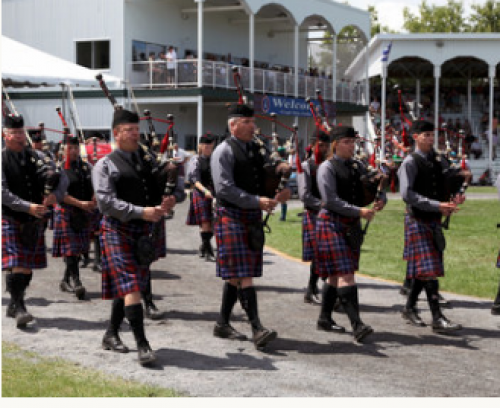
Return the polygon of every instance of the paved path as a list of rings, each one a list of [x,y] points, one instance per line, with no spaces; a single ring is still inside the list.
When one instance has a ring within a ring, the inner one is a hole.
[[[167,223],[169,252],[167,258],[153,265],[153,285],[157,306],[166,311],[164,320],[156,322],[147,321],[146,333],[159,358],[155,368],[143,368],[136,363],[136,351],[123,355],[102,351],[100,342],[109,314],[109,301],[100,300],[100,275],[88,269],[82,270],[83,281],[89,292],[89,301],[78,301],[70,295],[58,291],[58,284],[63,272],[63,262],[50,258],[48,269],[36,273],[27,296],[27,306],[37,319],[35,326],[24,331],[17,330],[12,319],[5,318],[7,294],[2,292],[2,324],[3,340],[16,343],[23,348],[48,356],[56,356],[130,379],[175,389],[188,395],[210,397],[279,396],[294,397],[379,396],[500,396],[498,381],[500,377],[500,318],[490,315],[491,302],[470,297],[447,294],[454,307],[445,314],[466,327],[456,336],[434,335],[429,328],[416,328],[405,324],[400,315],[403,300],[396,285],[367,278],[359,279],[362,318],[376,330],[364,345],[353,344],[351,334],[330,334],[314,329],[320,308],[302,303],[303,292],[308,276],[308,265],[265,251],[265,276],[257,281],[261,319],[264,324],[278,331],[279,337],[265,352],[257,351],[249,341],[237,342],[218,339],[212,336],[212,328],[219,310],[222,283],[215,275],[215,264],[202,261],[196,255],[199,239],[197,228],[184,226],[187,207],[185,202],[177,209],[175,219]],[[234,312],[234,327],[247,334],[251,332],[240,305],[236,305]],[[134,346],[133,336],[125,323],[122,339],[130,348]],[[421,301],[422,317],[427,322],[431,319],[426,303]],[[335,317],[340,324],[348,326],[347,316],[338,313]]]

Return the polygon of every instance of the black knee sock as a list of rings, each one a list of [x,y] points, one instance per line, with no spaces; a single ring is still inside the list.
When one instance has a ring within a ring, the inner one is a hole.
[[[147,283],[145,288],[142,292],[141,290],[141,295],[146,305],[147,305],[153,302],[152,288],[151,279],[151,270],[150,272],[149,270]]]
[[[232,285],[228,282],[224,283],[223,291],[222,300],[219,318],[218,318],[217,322],[220,324],[229,324],[231,314],[234,306],[238,298],[238,290],[236,286]]]
[[[433,320],[437,320],[443,316],[440,309],[438,292],[439,288],[439,284],[437,279],[425,281],[425,288],[428,300],[428,303],[432,314]]]
[[[70,256],[66,258],[66,271],[64,279],[68,281],[69,281],[69,276],[73,277],[75,284],[77,283],[81,284],[80,280],[79,267],[79,257],[77,256]]]
[[[252,327],[254,331],[262,329],[262,326],[258,314],[258,309],[256,292],[254,287],[248,287],[246,288],[239,289],[238,293],[241,304],[247,315]]]
[[[11,302],[16,304],[19,310],[26,310],[24,302],[25,290],[29,286],[32,276],[32,274],[13,273],[11,280]]]
[[[420,294],[424,287],[425,281],[417,279],[414,279],[413,282],[410,292],[408,296],[406,305],[406,309],[411,309],[415,308],[416,305]]]
[[[309,279],[308,288],[312,293],[316,294],[317,292],[317,283],[319,279],[319,275],[318,275],[314,272],[315,266],[313,261],[310,266],[310,275]]]
[[[211,243],[211,238],[213,237],[213,233],[211,232],[201,232],[200,234],[201,236],[203,245],[206,250],[210,251],[212,250]]]
[[[322,290],[322,301],[321,306],[320,319],[330,320],[333,310],[335,302],[338,296],[337,288],[325,283]]]
[[[108,335],[118,335],[122,321],[124,320],[125,315],[124,306],[124,302],[123,298],[113,299],[110,319],[106,333]]]
[[[359,314],[358,289],[357,285],[337,288],[338,295],[341,300],[344,309],[350,321],[353,328],[355,328],[362,323]]]
[[[409,278],[405,278],[404,282],[403,283],[403,287],[407,289],[411,289],[412,287],[412,285],[414,280]]]
[[[63,280],[64,281],[68,283],[70,282],[72,263],[71,265],[70,257],[65,257],[65,269],[64,273]]]
[[[144,317],[142,304],[138,303],[140,304],[136,304],[124,307],[125,316],[129,322],[135,338],[138,347],[140,347],[149,344],[145,336],[144,325]]]
[[[94,239],[94,263],[96,264],[100,264],[101,262],[101,252],[100,241],[98,236],[95,236]]]
[[[498,290],[494,303],[496,305],[500,305],[500,283],[499,285]]]

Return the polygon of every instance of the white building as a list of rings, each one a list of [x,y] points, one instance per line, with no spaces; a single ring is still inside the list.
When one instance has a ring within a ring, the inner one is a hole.
[[[140,110],[149,109],[154,117],[165,119],[170,112],[175,116],[180,145],[193,150],[196,137],[209,130],[222,135],[226,126],[225,103],[237,100],[230,70],[231,64],[240,65],[243,85],[252,94],[266,93],[265,108],[277,109],[286,125],[298,122],[302,137],[312,132],[314,124],[308,117],[304,96],[316,97],[315,90],[321,88],[323,97],[337,114],[337,119],[350,124],[353,115],[363,115],[369,98],[366,78],[349,85],[343,79],[343,73],[337,73],[336,41],[331,45],[332,59],[331,78],[317,78],[301,75],[308,67],[308,38],[311,32],[326,29],[334,36],[347,26],[355,26],[365,44],[370,40],[370,13],[328,0],[298,0],[2,0],[2,26],[4,35],[58,57],[123,79],[123,88],[111,90],[120,103],[127,105],[132,97],[132,90]],[[31,126],[43,120],[48,128],[61,128],[53,106],[61,105],[61,89],[9,89],[12,100]],[[82,129],[109,129],[113,109],[100,90],[73,89]],[[168,52],[169,46],[174,46],[178,59],[173,65],[165,61],[147,62],[150,53]],[[263,133],[270,133],[270,125],[265,121],[259,121]],[[166,131],[166,124],[157,121],[156,126],[159,133]],[[259,97],[255,107],[258,112],[261,106]],[[196,59],[183,59],[191,53]]]

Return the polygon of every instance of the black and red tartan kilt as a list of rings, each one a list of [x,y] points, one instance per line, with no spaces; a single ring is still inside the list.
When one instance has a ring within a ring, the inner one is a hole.
[[[497,268],[500,268],[500,250],[497,256],[497,260],[496,265]]]
[[[101,225],[101,233],[99,237],[101,246],[102,256],[102,299],[109,299],[121,298],[128,294],[145,290],[148,282],[149,271],[149,267],[140,266],[134,256],[134,244],[141,236],[152,234],[153,223],[138,220],[126,223],[124,223],[112,217],[104,216]]]
[[[33,246],[26,247],[21,242],[20,236],[21,230],[21,223],[11,218],[2,217],[2,268],[7,269],[16,267],[30,269],[42,269],[47,267],[47,262],[44,229],[43,222],[39,222],[36,236],[33,237]]]
[[[316,244],[316,238],[315,234],[316,226],[317,213],[310,210],[305,209],[303,214],[302,221],[302,245],[303,243],[302,252],[302,261],[313,261],[314,259]]]
[[[200,192],[194,187],[190,195],[190,205],[186,221],[186,225],[200,225],[207,222],[212,222],[213,218],[212,206],[213,200],[212,198],[209,199],[205,198],[204,194]]]
[[[78,256],[89,251],[90,239],[90,225],[88,221],[87,224],[81,231],[77,232],[70,226],[70,217],[77,211],[82,211],[73,206],[65,204],[60,204],[55,207],[55,217],[53,238],[52,255],[54,257],[61,257]]]
[[[90,226],[89,230],[91,238],[95,237],[94,236],[99,234],[100,230],[100,223],[102,219],[102,214],[97,207],[91,213],[89,213],[89,218]]]
[[[356,223],[360,222],[360,218],[343,217],[322,208],[317,218],[315,235],[316,239],[316,255],[315,260],[316,268],[315,272],[321,277],[338,276],[353,274],[358,270],[359,266],[360,250],[354,250],[347,244],[345,235],[349,227]]]
[[[407,278],[411,279],[418,278],[435,278],[444,276],[444,271],[443,254],[436,249],[434,243],[432,230],[437,226],[441,224],[441,220],[437,219],[433,221],[418,219],[406,213],[405,220],[405,237],[403,259],[407,261]]]
[[[263,251],[255,251],[250,249],[248,244],[247,225],[257,223],[262,221],[262,213],[260,209],[246,209],[223,207],[218,207],[215,225],[215,234],[218,251],[217,253],[216,276],[225,279],[252,277],[261,277],[263,266]]]
[[[166,239],[166,235],[165,220],[162,216],[162,219],[156,224],[155,229],[156,227],[155,236],[156,237],[155,244],[155,260],[166,257],[167,252]]]

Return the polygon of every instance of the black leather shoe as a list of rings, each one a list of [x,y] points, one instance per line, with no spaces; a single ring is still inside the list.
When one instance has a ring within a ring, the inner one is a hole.
[[[317,293],[315,293],[308,287],[305,294],[304,295],[304,303],[308,303],[314,305],[320,306],[321,304],[321,302]]]
[[[30,313],[25,310],[21,308],[17,308],[15,316],[16,322],[16,326],[19,328],[25,327],[27,324],[34,320],[34,318]]]
[[[408,321],[410,323],[415,326],[420,327],[425,327],[426,325],[424,321],[420,318],[416,309],[410,309],[404,308],[402,312],[402,317]]]
[[[102,272],[102,269],[101,264],[95,263],[94,264],[92,268],[93,271],[98,272]]]
[[[12,302],[13,303],[9,303],[9,304],[7,307],[6,313],[6,317],[15,318],[17,309],[16,304]]]
[[[163,312],[160,312],[153,302],[152,302],[145,305],[145,317],[152,320],[159,320],[163,316]]]
[[[105,334],[102,341],[102,348],[105,350],[110,350],[119,353],[128,353],[129,351],[128,347],[124,345],[118,335],[111,335]]]
[[[146,344],[138,347],[138,360],[139,364],[143,365],[152,364],[156,359],[155,354],[149,345],[150,344]]]
[[[86,290],[85,288],[79,280],[78,280],[74,282],[74,290],[76,297],[80,300],[84,300],[85,298]]]
[[[205,261],[210,262],[215,262],[215,257],[213,251],[210,249],[206,251],[205,256]]]
[[[278,333],[273,330],[270,330],[263,327],[262,327],[258,330],[254,331],[253,336],[253,341],[255,345],[256,348],[261,348],[265,347],[268,343],[276,339]]]
[[[374,331],[372,327],[364,324],[365,323],[362,323],[357,325],[353,332],[354,337],[357,342],[361,342],[364,338],[373,333],[373,331]]]
[[[494,315],[500,315],[500,304],[493,304],[493,305],[491,309],[491,314]]]
[[[317,329],[322,331],[333,332],[344,333],[346,328],[339,325],[332,319],[324,319],[320,318],[317,322]]]
[[[432,330],[437,333],[448,333],[460,330],[462,329],[462,325],[454,323],[450,321],[446,318],[443,316],[437,320],[432,322]]]
[[[64,280],[60,282],[60,291],[65,292],[73,293],[74,292],[74,288],[72,287],[70,283]]]
[[[90,258],[88,257],[82,257],[81,266],[81,268],[87,268],[90,263]]]
[[[408,296],[410,292],[411,289],[404,286],[402,286],[399,291],[402,296]]]
[[[214,327],[213,333],[215,337],[217,337],[226,339],[239,340],[244,341],[242,340],[247,340],[247,337],[243,334],[239,332],[230,325],[228,324],[222,324],[216,323]]]

